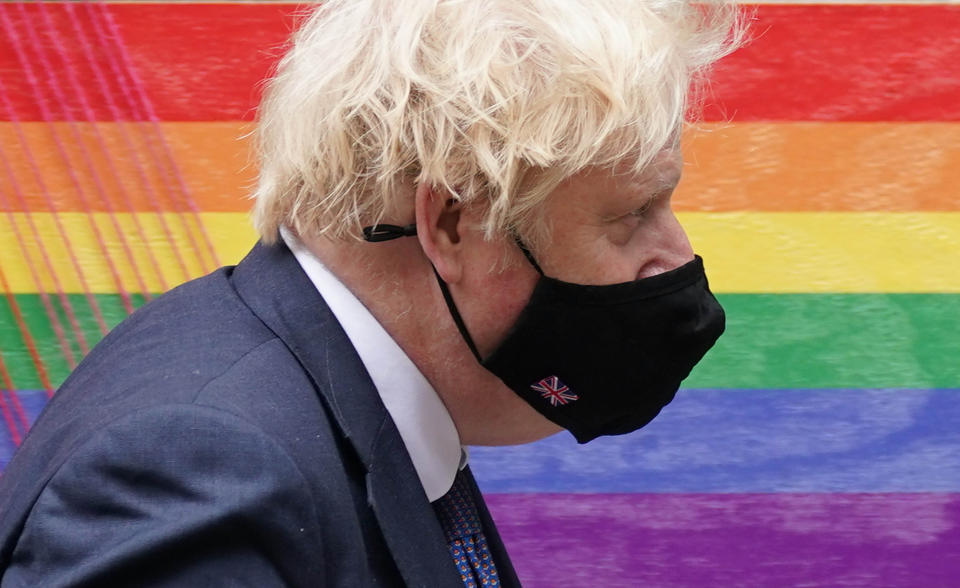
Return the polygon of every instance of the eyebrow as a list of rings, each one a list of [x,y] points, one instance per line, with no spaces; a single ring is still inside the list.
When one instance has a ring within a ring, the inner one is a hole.
[[[604,221],[609,222],[620,218],[625,214],[648,207],[656,200],[675,189],[679,182],[680,174],[670,174],[669,176],[663,175],[658,178],[637,184],[637,190],[629,190],[630,196],[622,200],[622,207],[618,206],[618,211],[602,217]]]
[[[643,198],[638,204],[643,207],[653,200],[660,197],[666,193],[675,190],[679,183],[682,177],[682,173],[679,171],[658,174],[657,177],[638,184],[638,194],[642,194]]]

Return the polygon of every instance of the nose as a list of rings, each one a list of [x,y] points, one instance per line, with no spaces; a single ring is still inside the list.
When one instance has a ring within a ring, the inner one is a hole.
[[[647,232],[643,250],[645,254],[645,259],[638,272],[637,279],[649,277],[666,272],[686,264],[694,259],[694,253],[686,232],[671,208],[666,207],[661,216],[657,219],[655,225]]]

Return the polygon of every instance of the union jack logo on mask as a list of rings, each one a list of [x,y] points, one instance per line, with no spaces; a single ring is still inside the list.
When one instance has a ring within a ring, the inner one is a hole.
[[[554,407],[561,405],[565,405],[578,399],[578,395],[574,393],[556,376],[550,376],[531,385],[531,389],[540,393],[541,397],[548,400]]]

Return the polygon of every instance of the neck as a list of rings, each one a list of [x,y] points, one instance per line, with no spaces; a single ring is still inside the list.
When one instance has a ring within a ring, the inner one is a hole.
[[[380,244],[301,237],[305,245],[354,293],[410,358],[431,384],[448,410],[457,428],[462,443],[466,445],[505,445],[532,442],[556,431],[556,427],[544,419],[493,375],[480,365],[460,335],[448,311],[428,260],[424,256],[416,239],[402,239]]]

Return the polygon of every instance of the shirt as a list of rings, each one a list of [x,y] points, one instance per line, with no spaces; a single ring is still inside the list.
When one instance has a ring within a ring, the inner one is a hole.
[[[405,445],[429,501],[436,501],[451,488],[458,470],[465,465],[467,456],[451,416],[434,389],[412,361],[364,305],[287,227],[281,227],[281,236],[344,330],[358,354],[373,382]]]

